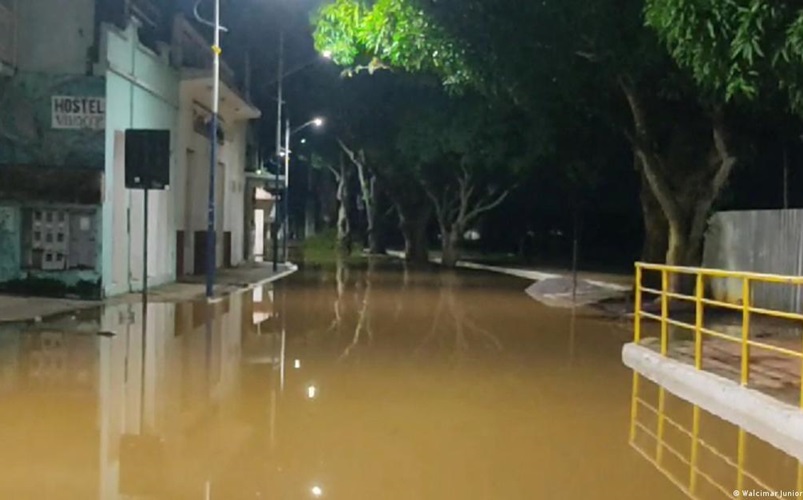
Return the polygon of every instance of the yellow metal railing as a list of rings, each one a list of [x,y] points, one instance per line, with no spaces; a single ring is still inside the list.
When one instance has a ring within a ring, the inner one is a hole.
[[[653,465],[690,498],[697,500],[708,498],[704,491],[715,491],[718,498],[734,498],[734,491],[746,489],[770,492],[791,489],[794,483],[796,491],[803,492],[803,464],[798,460],[782,471],[785,484],[770,484],[774,482],[760,477],[754,467],[764,459],[780,458],[784,453],[773,449],[774,455],[753,456],[752,460],[748,462],[748,434],[741,428],[737,429],[735,457],[714,445],[707,433],[703,433],[701,421],[704,411],[700,407],[686,403],[685,407],[691,406],[692,414],[690,429],[681,422],[682,418],[676,418],[677,410],[671,414],[667,410],[667,399],[672,396],[662,387],[658,387],[657,404],[650,402],[642,395],[644,382],[636,372],[633,379],[632,408],[629,445]],[[724,480],[715,471],[722,472],[723,467],[729,480]],[[682,468],[670,467],[670,460],[676,464],[681,464]],[[671,440],[667,435],[667,429],[671,429]]]
[[[752,306],[752,291],[754,284],[803,285],[803,276],[788,276],[653,264],[636,263],[636,273],[634,342],[639,343],[642,339],[642,319],[656,320],[660,325],[660,353],[666,357],[669,352],[669,326],[694,332],[694,365],[699,370],[703,370],[703,345],[705,336],[714,337],[727,342],[740,344],[740,383],[746,386],[750,379],[750,360],[751,348],[757,348],[798,359],[801,364],[801,379],[803,379],[803,342],[797,351],[752,338],[750,324],[753,315],[796,321],[803,327],[803,314],[768,309]],[[738,338],[706,327],[704,319],[706,305],[741,312],[741,334]],[[735,304],[707,298],[705,294],[706,281],[717,278],[741,280],[741,304]],[[693,324],[674,319],[668,314],[671,300],[694,303],[695,320]],[[695,284],[693,296],[673,290],[670,286],[672,278],[693,277]],[[643,294],[655,296],[660,300],[660,315],[643,311]],[[661,290],[643,286],[644,271],[659,272],[661,276]],[[803,409],[803,380],[801,380],[800,395],[800,405]]]

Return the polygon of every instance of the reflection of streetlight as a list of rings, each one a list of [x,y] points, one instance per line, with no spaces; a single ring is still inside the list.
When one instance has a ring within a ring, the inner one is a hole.
[[[294,368],[296,369],[300,369],[301,367],[301,362],[299,359],[295,359],[294,362]]]
[[[311,492],[314,497],[318,498],[322,497],[323,493],[323,492],[322,488],[316,485],[311,488]]]
[[[317,387],[314,385],[309,385],[307,388],[307,395],[308,399],[313,399],[316,397],[317,393]]]

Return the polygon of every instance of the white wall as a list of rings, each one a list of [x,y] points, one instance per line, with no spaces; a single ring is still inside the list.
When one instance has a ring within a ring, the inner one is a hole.
[[[195,231],[206,231],[208,222],[208,201],[210,154],[210,143],[207,136],[197,133],[193,127],[194,112],[208,114],[207,103],[198,103],[195,86],[187,81],[181,83],[178,140],[176,147],[177,153],[176,194],[180,202],[175,205],[177,229],[185,231],[184,268],[189,273],[194,267]],[[222,192],[222,199],[216,199],[217,256],[217,265],[222,266],[224,255],[224,238],[221,231],[232,233],[232,264],[237,265],[244,261],[244,225],[245,187],[246,183],[245,172],[247,121],[238,120],[223,106],[221,114],[225,136],[225,143],[218,148],[216,182],[221,184],[218,192]],[[191,158],[193,164],[189,164],[187,151],[192,151]],[[226,167],[221,176],[220,163]]]
[[[84,74],[87,68],[88,52],[94,42],[94,26],[95,0],[19,0],[16,5],[18,10],[18,70],[29,72],[44,72],[60,74]]]
[[[141,191],[126,190],[124,186],[124,143],[122,135],[127,128],[171,129],[171,185],[175,185],[178,94],[178,75],[164,60],[138,44],[135,31],[130,27],[124,34],[113,27],[103,26],[102,31],[102,52],[106,59],[100,64],[105,68],[107,92],[105,191],[103,207],[103,263],[104,291],[107,296],[141,290],[143,259],[143,195]],[[150,226],[148,233],[148,271],[149,286],[154,286],[175,280],[175,195],[173,190],[150,191],[148,217]]]
[[[244,212],[245,208],[245,189],[246,181],[245,172],[247,129],[247,122],[239,121],[232,126],[229,130],[231,142],[227,142],[224,160],[227,166],[226,181],[226,191],[225,231],[232,231],[232,256],[233,264],[237,265],[243,261],[244,253],[244,233],[248,228],[244,228],[245,220]]]

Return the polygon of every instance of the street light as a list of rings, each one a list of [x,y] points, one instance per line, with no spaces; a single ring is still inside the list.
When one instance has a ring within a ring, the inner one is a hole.
[[[284,163],[284,217],[283,246],[285,261],[286,263],[289,259],[288,251],[289,247],[289,176],[290,156],[291,152],[290,147],[290,141],[292,136],[305,129],[312,126],[319,128],[323,126],[326,121],[321,117],[316,117],[311,120],[291,130],[290,125],[290,120],[286,119],[285,136],[285,147],[283,153]]]
[[[284,98],[283,85],[284,79],[307,68],[321,60],[318,57],[288,70],[285,70],[284,52],[284,31],[280,28],[279,51],[277,74],[277,79],[270,85],[277,84],[277,94],[276,98],[277,104],[276,137],[275,152],[277,157],[281,157],[281,133],[283,114]],[[272,228],[273,260],[273,267],[274,273],[278,268],[278,225],[275,219]],[[332,51],[325,51],[322,55],[324,59],[330,60],[332,57]]]
[[[215,212],[216,208],[215,201],[215,172],[217,164],[217,137],[219,116],[220,90],[220,56],[222,51],[220,45],[220,33],[229,31],[220,25],[220,0],[214,0],[214,21],[210,22],[201,17],[198,10],[202,0],[197,0],[193,10],[197,21],[212,27],[214,31],[212,49],[213,57],[213,81],[212,104],[212,114],[210,126],[210,161],[208,203],[207,249],[206,276],[206,299],[212,299],[214,291],[216,255]]]
[[[315,117],[315,118],[292,130],[289,135],[291,136],[309,127],[313,126],[317,128],[322,127],[325,123],[325,119],[321,117]],[[289,119],[287,124],[289,128]]]

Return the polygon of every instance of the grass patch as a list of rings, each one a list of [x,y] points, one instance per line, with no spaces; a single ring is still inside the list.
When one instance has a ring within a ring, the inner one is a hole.
[[[333,264],[337,262],[339,258],[343,259],[347,262],[361,262],[367,260],[360,251],[356,251],[348,256],[338,256],[337,243],[337,231],[334,229],[329,229],[305,240],[301,246],[304,264]],[[355,244],[355,248],[359,246]]]

